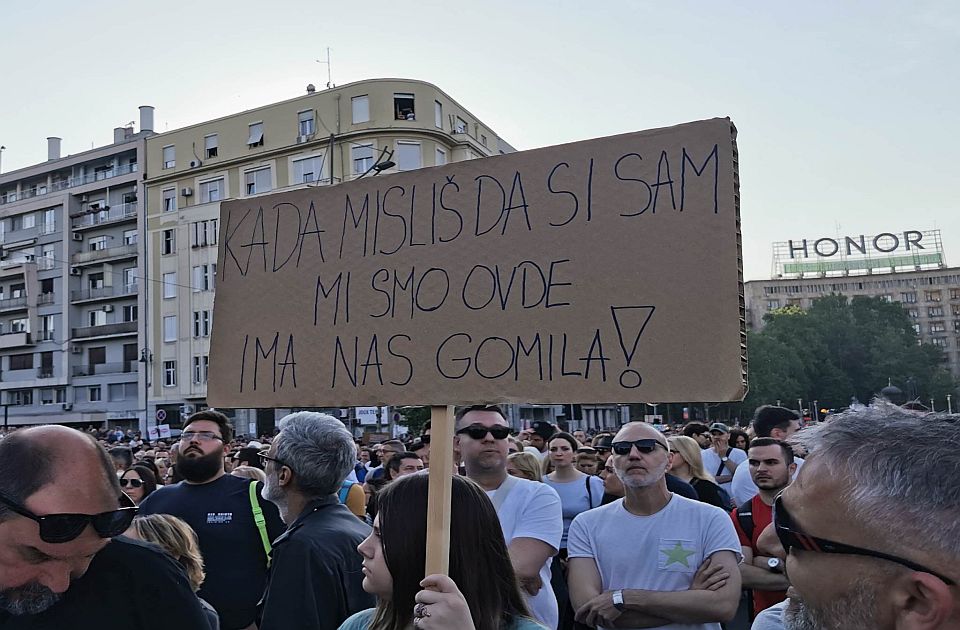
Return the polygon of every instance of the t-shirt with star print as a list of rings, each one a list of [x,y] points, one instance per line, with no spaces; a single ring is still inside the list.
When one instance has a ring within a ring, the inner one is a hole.
[[[721,551],[733,551],[739,563],[742,559],[741,546],[729,514],[714,506],[673,495],[667,505],[655,514],[647,516],[634,515],[626,510],[622,500],[582,513],[575,518],[569,530],[567,555],[571,558],[592,558],[596,562],[602,581],[602,590],[637,589],[660,591],[679,591],[689,589],[699,565],[714,553]],[[720,623],[670,624],[661,628],[673,630],[720,630]]]

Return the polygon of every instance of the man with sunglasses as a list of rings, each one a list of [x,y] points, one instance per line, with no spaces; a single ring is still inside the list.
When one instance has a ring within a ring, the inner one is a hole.
[[[268,561],[267,546],[285,530],[276,506],[262,497],[262,484],[256,484],[251,498],[251,480],[226,474],[224,468],[224,455],[229,454],[229,444],[233,438],[233,428],[226,416],[214,410],[204,410],[190,416],[180,437],[180,450],[177,460],[177,470],[185,480],[175,485],[162,487],[148,497],[140,507],[143,514],[163,513],[179,517],[189,524],[197,534],[206,569],[206,578],[198,594],[215,608],[220,616],[222,630],[240,630],[254,627],[258,604],[266,584]],[[257,518],[262,518],[262,526],[257,523]],[[260,515],[255,515],[255,505]]]
[[[737,567],[742,551],[729,515],[719,508],[672,494],[666,487],[669,447],[665,437],[649,424],[635,422],[626,425],[614,436],[612,464],[625,489],[625,499],[577,515],[570,528],[568,540],[570,596],[579,622],[596,628],[636,628],[647,627],[720,630],[720,623],[733,619],[740,599],[740,576]],[[704,573],[716,572],[704,583]]]
[[[456,415],[455,446],[463,460],[467,476],[481,486],[491,498],[498,515],[514,568],[530,609],[535,618],[552,630],[556,630],[559,622],[559,613],[557,600],[550,583],[551,577],[550,563],[559,550],[563,531],[562,507],[558,494],[547,485],[507,475],[508,438],[510,430],[502,410],[496,406],[478,405],[459,409]]]
[[[6,630],[34,629],[167,630],[171,628],[208,629],[204,614],[180,566],[156,548],[121,536],[138,512],[131,500],[122,494],[110,456],[91,436],[62,426],[45,426],[18,431],[0,441],[0,626]]]

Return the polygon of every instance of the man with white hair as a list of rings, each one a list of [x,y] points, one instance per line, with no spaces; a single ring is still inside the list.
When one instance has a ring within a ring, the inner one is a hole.
[[[598,628],[665,628],[691,630],[720,630],[720,622],[731,621],[738,608],[741,580],[737,567],[742,551],[730,517],[722,509],[668,492],[665,479],[669,450],[665,436],[649,425],[635,421],[624,426],[612,440],[612,464],[625,489],[625,498],[576,516],[568,532],[568,576],[571,600],[579,623]]]
[[[267,478],[263,493],[265,498],[276,505],[284,522],[288,525],[287,531],[273,542],[272,562],[259,625],[259,630],[335,630],[351,615],[374,605],[374,599],[362,589],[362,559],[356,548],[370,534],[370,527],[358,520],[345,505],[340,504],[337,494],[356,460],[356,447],[351,434],[340,421],[328,415],[312,412],[297,412],[281,419],[278,434],[267,453],[262,457]]]
[[[789,630],[844,630],[866,628],[873,630],[948,630],[960,628],[960,488],[951,477],[960,467],[960,416],[939,413],[917,414],[884,402],[875,402],[872,406],[831,416],[829,421],[804,430],[792,438],[810,453],[797,478],[773,503],[773,528],[779,541],[779,556],[784,557],[791,586],[782,619]],[[764,619],[763,628],[776,627]],[[758,544],[764,545],[765,532]]]

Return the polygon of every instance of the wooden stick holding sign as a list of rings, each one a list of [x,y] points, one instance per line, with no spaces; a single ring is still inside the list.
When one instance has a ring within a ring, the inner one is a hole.
[[[452,479],[456,472],[453,457],[453,442],[455,418],[453,406],[432,406],[431,411],[431,441],[429,479],[429,492],[427,508],[426,555],[425,575],[448,574],[449,564]]]

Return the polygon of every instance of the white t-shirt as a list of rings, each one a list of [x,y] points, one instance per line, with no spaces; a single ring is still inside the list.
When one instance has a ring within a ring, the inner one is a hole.
[[[563,533],[562,506],[559,497],[553,489],[545,484],[519,478],[497,511],[507,546],[516,538],[530,538],[543,541],[558,551]],[[540,570],[542,587],[537,595],[531,597],[526,591],[522,591],[533,616],[542,623],[552,630],[556,630],[559,622],[559,613],[557,600],[551,586],[551,557]],[[493,497],[496,491],[488,491],[488,496]]]
[[[722,462],[720,456],[711,448],[701,450],[702,458],[705,470],[715,477],[730,473],[726,468],[718,475],[717,472]],[[736,465],[746,461],[748,456],[745,451],[733,447],[730,451],[729,459]],[[730,494],[732,482],[727,482],[719,485]]]
[[[741,560],[741,546],[729,514],[717,507],[673,494],[668,504],[655,515],[637,516],[627,511],[621,499],[602,507],[582,513],[575,518],[569,530],[567,555],[571,558],[593,558],[602,580],[602,590],[633,589],[664,591],[688,590],[699,567],[706,558],[719,551],[731,551]],[[720,623],[672,624],[660,627],[671,630],[720,630]]]
[[[728,491],[738,507],[749,501],[760,492],[753,481],[750,473],[748,461],[744,461],[738,465]],[[793,477],[795,479],[801,468],[804,463],[804,459],[795,457],[794,462],[798,465]]]

